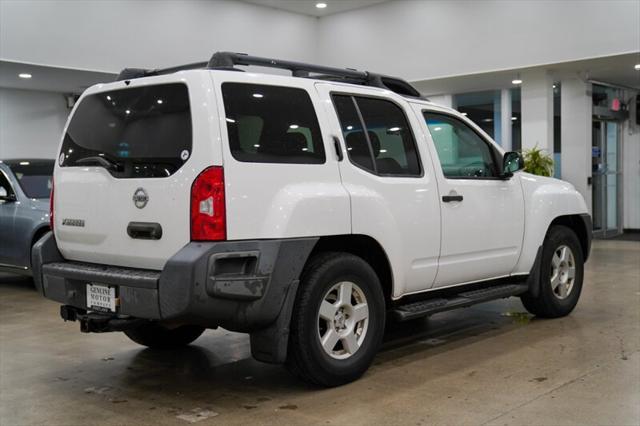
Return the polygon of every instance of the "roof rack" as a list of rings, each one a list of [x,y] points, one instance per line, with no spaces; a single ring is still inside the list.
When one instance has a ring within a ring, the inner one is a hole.
[[[226,52],[215,52],[208,62],[202,62],[161,69],[150,69],[124,68],[117,77],[117,81],[126,80],[150,76],[163,75],[190,69],[209,69],[243,71],[235,67],[236,65],[247,66],[258,66],[290,70],[294,77],[310,78],[344,82],[386,89],[401,95],[416,98],[425,99],[411,84],[400,78],[346,68],[336,68],[318,65],[253,56],[242,53]]]

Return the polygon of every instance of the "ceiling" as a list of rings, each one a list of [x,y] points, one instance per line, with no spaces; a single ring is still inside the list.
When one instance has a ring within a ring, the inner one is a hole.
[[[491,72],[414,81],[412,83],[420,92],[426,95],[452,94],[486,90],[491,90],[516,87],[510,82],[520,74],[523,78],[527,72],[542,69],[546,70],[555,78],[559,80],[568,76],[578,76],[586,80],[594,80],[628,87],[640,90],[640,71],[634,69],[635,64],[640,64],[640,52],[631,53],[597,58],[516,69]]]
[[[117,74],[111,73],[55,67],[0,60],[0,87],[5,88],[48,91],[52,92],[71,93],[79,94],[92,85],[103,82],[110,82],[115,80]],[[22,79],[17,76],[21,73],[27,73],[33,76],[29,79]]]
[[[275,8],[301,14],[309,15],[319,17],[370,6],[376,4],[391,0],[242,0],[249,3]],[[326,8],[322,9],[317,8],[315,5],[320,2],[328,4]]]

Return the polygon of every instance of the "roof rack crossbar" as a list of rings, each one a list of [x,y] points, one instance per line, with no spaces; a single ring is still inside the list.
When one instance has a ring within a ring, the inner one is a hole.
[[[242,53],[228,52],[215,52],[208,62],[201,62],[161,69],[147,69],[125,68],[120,73],[117,80],[128,80],[143,77],[168,74],[184,70],[195,69],[219,69],[242,71],[234,66],[258,66],[290,70],[294,77],[313,78],[337,81],[341,80],[350,83],[382,88],[392,91],[401,95],[424,99],[416,89],[408,82],[399,78],[346,68],[336,68],[319,65],[254,56]]]

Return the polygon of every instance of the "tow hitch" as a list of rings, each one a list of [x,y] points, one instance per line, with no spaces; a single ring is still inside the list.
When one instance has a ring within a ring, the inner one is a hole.
[[[63,305],[60,309],[60,316],[65,321],[80,321],[80,332],[89,333],[98,333],[119,331],[123,331],[140,325],[148,320],[138,318],[117,316],[98,312],[87,312],[86,310],[67,305]]]

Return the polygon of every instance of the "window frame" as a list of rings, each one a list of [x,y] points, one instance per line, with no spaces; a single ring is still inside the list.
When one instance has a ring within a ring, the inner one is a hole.
[[[455,115],[450,113],[425,109],[421,109],[422,117],[423,121],[432,143],[436,157],[440,166],[439,170],[444,178],[448,180],[498,180],[502,182],[503,178],[499,176],[500,161],[501,161],[500,151],[496,148],[494,143],[481,134],[476,128]],[[498,174],[495,176],[469,176],[449,177],[445,175],[440,158],[436,149],[434,140],[426,120],[425,114],[436,115],[443,116],[463,124],[468,128],[486,144],[489,149],[494,162],[498,170],[494,171]]]
[[[254,161],[238,158],[231,146],[231,140],[228,125],[225,120],[224,132],[226,132],[227,140],[227,149],[233,160],[240,163],[255,164],[299,165],[310,166],[322,166],[327,164],[328,152],[319,115],[312,96],[309,90],[305,87],[274,84],[259,83],[247,81],[225,80],[220,82],[219,86],[220,90],[220,101],[222,105],[222,109],[223,117],[226,118],[228,112],[224,100],[223,88],[225,84],[235,84],[249,86],[262,86],[272,88],[294,89],[303,91],[307,95],[309,103],[313,111],[318,126],[319,136],[318,146],[322,148],[322,161],[314,162],[270,161]],[[312,140],[312,144],[315,142]]]
[[[369,170],[354,162],[351,158],[347,151],[347,157],[352,165],[370,174],[380,177],[407,178],[422,178],[426,174],[423,166],[418,144],[410,121],[407,113],[404,107],[393,99],[388,97],[365,94],[355,92],[335,91],[333,90],[329,92],[334,112],[338,121],[343,141],[346,149],[346,137],[340,124],[340,118],[335,104],[334,95],[349,97],[353,103],[367,142],[372,163],[374,170]],[[356,99],[357,97],[389,102],[399,108],[408,126],[416,157],[419,169],[419,174],[407,174],[379,173],[375,159],[371,142],[368,135],[368,130],[361,111]]]

